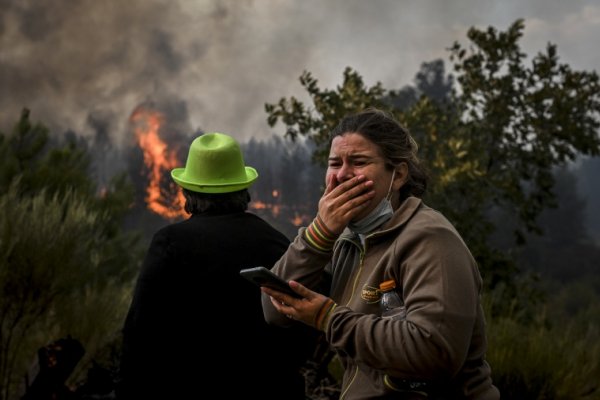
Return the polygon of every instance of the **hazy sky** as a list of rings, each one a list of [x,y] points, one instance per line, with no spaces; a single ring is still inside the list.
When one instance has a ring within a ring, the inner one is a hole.
[[[0,0],[0,130],[6,132],[16,121],[23,106],[31,109],[33,119],[50,126],[57,134],[69,129],[84,135],[94,134],[89,120],[102,121],[115,139],[129,140],[128,117],[137,105],[148,101],[176,116],[178,129],[191,133],[197,130],[225,132],[244,140],[254,137],[266,137],[278,131],[266,125],[265,103],[274,103],[281,97],[295,96],[304,99],[305,94],[298,80],[303,70],[311,71],[322,88],[333,88],[341,83],[343,68],[350,66],[361,74],[368,86],[380,81],[389,90],[410,84],[422,62],[443,58],[449,70],[447,49],[455,40],[467,45],[466,34],[469,27],[505,29],[518,18],[525,19],[525,35],[520,44],[529,56],[544,49],[548,42],[557,44],[560,60],[576,69],[599,71],[600,67],[600,0],[289,0],[77,0]]]

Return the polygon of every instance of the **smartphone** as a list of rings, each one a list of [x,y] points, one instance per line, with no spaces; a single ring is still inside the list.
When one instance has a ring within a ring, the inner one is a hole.
[[[263,266],[245,269],[240,270],[240,275],[259,286],[264,286],[284,293],[296,298],[302,298],[300,295],[293,291],[285,281],[275,274]]]

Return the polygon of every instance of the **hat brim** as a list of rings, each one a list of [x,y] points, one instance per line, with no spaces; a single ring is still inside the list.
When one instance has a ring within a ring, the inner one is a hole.
[[[238,182],[217,182],[219,183],[211,182],[200,182],[187,180],[183,175],[186,168],[176,168],[171,171],[171,177],[178,185],[184,188],[195,192],[206,193],[229,193],[245,189],[252,185],[259,175],[254,168],[246,166],[245,168],[246,176],[246,180]]]

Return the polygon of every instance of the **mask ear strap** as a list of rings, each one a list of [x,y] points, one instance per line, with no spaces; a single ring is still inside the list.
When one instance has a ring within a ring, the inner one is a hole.
[[[391,192],[395,175],[395,170],[394,168],[392,176],[388,190],[388,192],[386,196],[386,199],[390,200],[391,198]]]

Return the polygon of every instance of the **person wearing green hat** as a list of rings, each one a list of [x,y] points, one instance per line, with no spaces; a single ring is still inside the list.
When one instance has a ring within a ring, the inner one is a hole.
[[[161,398],[165,399],[204,398],[207,393],[217,393],[218,398],[304,399],[304,381],[300,368],[312,349],[311,342],[306,340],[307,330],[301,326],[282,328],[268,325],[263,317],[259,289],[239,275],[241,269],[258,266],[272,267],[289,246],[289,239],[258,216],[247,211],[250,200],[249,188],[258,178],[257,170],[245,164],[239,143],[231,136],[221,133],[206,133],[194,139],[191,144],[185,166],[171,170],[171,177],[182,189],[185,199],[185,209],[191,216],[186,220],[168,225],[154,234],[141,269],[123,330],[123,340],[117,398],[124,399]],[[293,349],[289,349],[289,343],[296,343]]]

